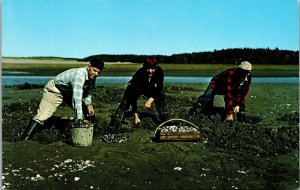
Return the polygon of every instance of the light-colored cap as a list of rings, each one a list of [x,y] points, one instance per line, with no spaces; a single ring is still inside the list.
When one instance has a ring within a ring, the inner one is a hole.
[[[243,61],[243,63],[242,61],[238,67],[244,70],[251,71],[252,70],[252,66],[250,62],[246,61]]]

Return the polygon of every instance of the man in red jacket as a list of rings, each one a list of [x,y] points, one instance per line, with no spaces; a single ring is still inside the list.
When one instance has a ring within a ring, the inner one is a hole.
[[[129,81],[122,100],[117,109],[115,114],[112,118],[110,125],[111,127],[118,128],[120,125],[124,117],[129,115],[133,115],[133,122],[135,126],[139,126],[141,122],[137,108],[137,104],[139,96],[143,95],[148,98],[144,105],[144,110],[149,110],[154,102],[160,122],[166,121],[168,118],[168,113],[165,100],[165,96],[163,90],[164,74],[162,68],[158,64],[156,57],[147,57],[144,62],[143,67],[141,68],[133,75],[131,80]],[[131,110],[129,113],[128,111],[131,106]]]
[[[251,82],[251,75],[252,65],[248,61],[244,61],[236,68],[229,69],[222,72],[212,78],[210,83],[205,92],[199,97],[197,101],[189,111],[189,115],[192,116],[199,114],[205,114],[209,115],[211,110],[213,106],[214,96],[217,95],[223,95],[225,103],[225,110],[227,115],[225,120],[232,123],[233,119],[233,113],[236,113],[240,111],[245,111],[245,98],[248,94]]]

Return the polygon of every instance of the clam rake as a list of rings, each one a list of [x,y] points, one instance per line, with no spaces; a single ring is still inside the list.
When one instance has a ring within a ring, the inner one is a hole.
[[[171,119],[167,121],[166,121],[159,125],[155,131],[155,136],[154,140],[157,142],[179,141],[199,141],[200,139],[200,134],[199,127],[192,123],[183,119]],[[178,125],[174,125],[174,123],[176,124]],[[169,125],[172,124],[173,122],[173,125]]]

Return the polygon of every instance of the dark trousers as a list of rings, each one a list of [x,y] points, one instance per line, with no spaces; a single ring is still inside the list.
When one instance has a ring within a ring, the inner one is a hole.
[[[189,111],[189,115],[192,116],[194,116],[200,114],[210,115],[213,107],[214,98],[216,94],[210,86],[209,84],[208,86],[204,93],[200,96],[199,97],[196,103],[194,103],[192,107]]]
[[[138,89],[131,85],[128,85],[126,89],[123,97],[115,113],[112,117],[110,124],[110,126],[115,127],[119,127],[124,117],[129,117],[133,115],[135,113],[137,113],[137,105],[138,99],[140,95],[144,95],[148,97],[150,97],[146,94],[142,92]],[[169,118],[167,109],[166,105],[165,96],[163,92],[161,92],[156,98],[155,96],[154,103],[155,105],[159,116],[160,122],[166,121]],[[129,113],[128,111],[130,107],[130,105],[132,110]]]

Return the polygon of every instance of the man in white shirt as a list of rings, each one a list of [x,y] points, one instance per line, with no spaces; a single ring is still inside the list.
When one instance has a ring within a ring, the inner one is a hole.
[[[94,116],[94,110],[92,104],[92,92],[94,91],[96,78],[100,75],[101,72],[104,67],[104,62],[98,58],[94,58],[89,63],[87,67],[70,69],[61,73],[47,83],[43,91],[43,96],[40,103],[38,108],[37,113],[34,117],[30,122],[20,139],[21,140],[31,140],[35,134],[39,129],[43,127],[44,122],[53,115],[59,105],[64,102],[68,104],[74,111],[76,121],[77,120],[82,120],[86,117]]]

